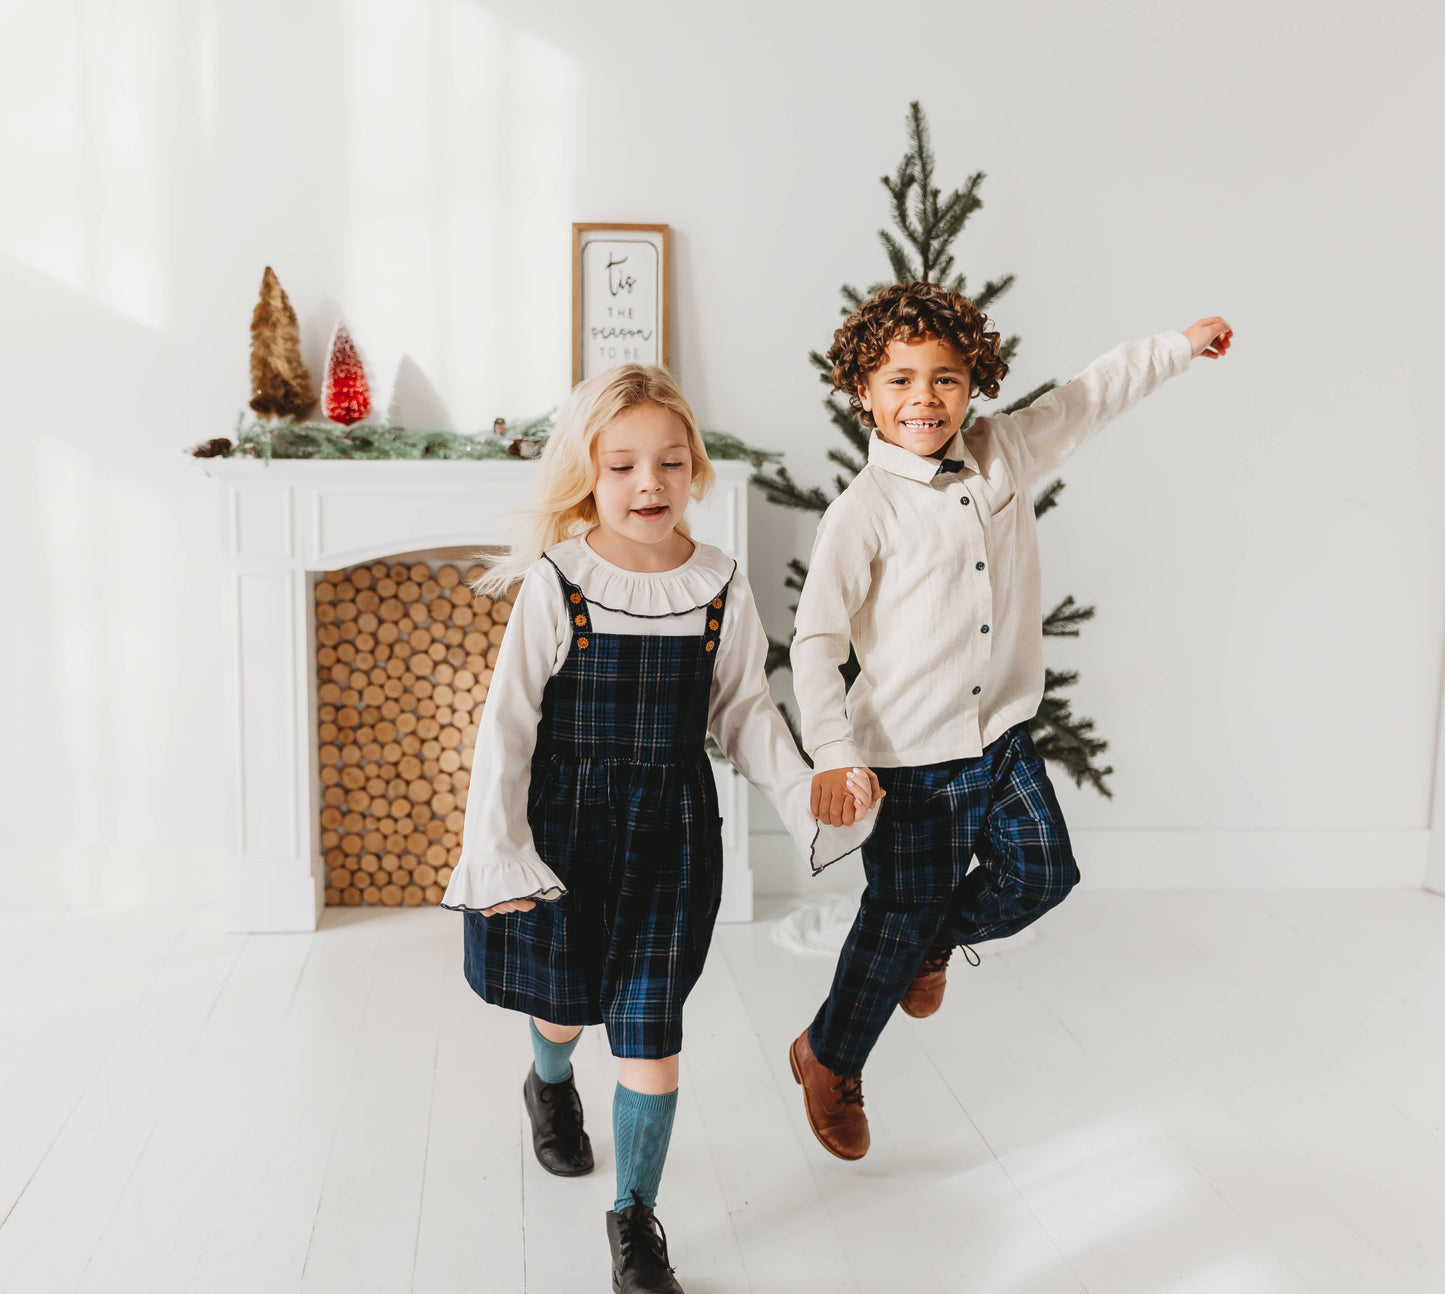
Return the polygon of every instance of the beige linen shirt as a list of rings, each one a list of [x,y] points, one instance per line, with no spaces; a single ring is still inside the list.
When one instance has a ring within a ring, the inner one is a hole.
[[[1024,410],[978,419],[946,446],[940,458],[963,464],[957,471],[890,443],[874,432],[867,465],[828,508],[820,523],[798,608],[791,659],[805,747],[819,771],[861,764],[888,768],[973,757],[1010,728],[1035,716],[1044,688],[1040,570],[1031,489],[1098,429],[1190,364],[1192,347],[1182,333],[1170,332],[1117,347]],[[861,673],[846,691],[840,670],[852,644]]]

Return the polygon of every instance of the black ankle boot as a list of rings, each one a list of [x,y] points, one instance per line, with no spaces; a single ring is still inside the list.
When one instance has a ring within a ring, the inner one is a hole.
[[[669,1264],[665,1233],[652,1210],[645,1205],[634,1190],[632,1204],[619,1213],[608,1210],[606,1218],[612,1257],[612,1285],[617,1294],[684,1294]]]
[[[550,1173],[561,1176],[581,1176],[593,1171],[594,1162],[590,1139],[584,1130],[582,1105],[572,1075],[560,1083],[548,1084],[539,1079],[534,1065],[524,1083],[524,1102],[531,1122],[534,1151],[539,1162]]]

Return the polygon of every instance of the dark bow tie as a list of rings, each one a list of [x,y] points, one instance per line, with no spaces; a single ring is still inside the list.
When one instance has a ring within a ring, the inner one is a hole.
[[[942,459],[935,475],[943,473],[960,473],[966,469],[967,465],[966,461],[962,460]]]

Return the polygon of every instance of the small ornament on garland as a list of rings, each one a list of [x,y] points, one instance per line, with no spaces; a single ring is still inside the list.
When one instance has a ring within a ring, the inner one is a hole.
[[[230,455],[234,447],[231,439],[224,437],[219,437],[207,441],[194,447],[188,451],[191,456],[199,458],[226,457]]]
[[[492,429],[493,436],[504,439],[507,437],[507,426],[505,418],[501,417],[494,418]]]
[[[338,321],[329,349],[325,373],[323,396],[323,412],[333,422],[349,427],[365,418],[371,409],[369,385],[359,353],[343,322]]]
[[[301,419],[315,405],[315,398],[309,373],[301,357],[297,317],[273,269],[268,265],[264,272],[259,297],[251,323],[251,409],[264,417]]]
[[[540,456],[543,446],[542,442],[535,439],[520,437],[509,444],[509,453],[514,457],[526,460],[534,459]]]

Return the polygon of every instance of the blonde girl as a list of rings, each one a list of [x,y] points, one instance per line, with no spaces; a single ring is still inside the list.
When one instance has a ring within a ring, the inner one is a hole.
[[[774,802],[794,839],[816,870],[859,847],[874,825],[879,791],[869,769],[853,772],[843,826],[820,825],[810,810],[811,776],[769,696],[764,668],[767,643],[745,576],[721,549],[691,539],[684,516],[688,502],[704,496],[714,476],[690,409],[665,369],[630,364],[579,384],[542,454],[537,502],[522,516],[512,553],[479,583],[493,593],[521,579],[479,727],[460,859],[443,902],[465,912],[465,976],[485,1001],[529,1015],[534,1061],[523,1088],[537,1159],[555,1175],[583,1175],[594,1165],[569,1060],[583,1025],[602,1023],[620,1067],[613,1107],[618,1189],[607,1221],[616,1290],[678,1291],[654,1208],[676,1107],[683,1004],[703,968],[721,893],[723,851],[717,793],[704,742],[710,733],[734,765]]]

